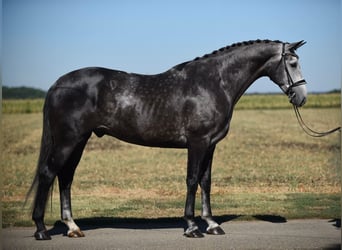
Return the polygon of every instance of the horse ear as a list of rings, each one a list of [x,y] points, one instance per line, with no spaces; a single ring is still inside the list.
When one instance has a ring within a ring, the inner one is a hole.
[[[295,50],[299,48],[305,44],[307,43],[303,40],[301,40],[301,41],[289,44],[289,50]]]

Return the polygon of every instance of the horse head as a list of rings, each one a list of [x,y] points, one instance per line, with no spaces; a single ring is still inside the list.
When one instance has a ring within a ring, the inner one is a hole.
[[[289,98],[291,103],[298,107],[304,106],[307,98],[306,82],[302,76],[301,69],[299,63],[299,58],[295,51],[307,42],[301,41],[293,43],[282,43],[282,52],[275,57],[273,57],[274,65],[269,75],[272,81],[274,81],[283,91]]]

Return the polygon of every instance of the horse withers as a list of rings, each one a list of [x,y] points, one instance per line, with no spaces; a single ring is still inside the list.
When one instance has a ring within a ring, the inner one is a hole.
[[[167,148],[183,148],[188,150],[187,174],[186,181],[187,189],[184,216],[188,226],[183,235],[189,237],[204,237],[194,220],[195,195],[199,186],[201,187],[202,205],[201,217],[209,224],[205,233],[219,235],[224,233],[223,229],[213,220],[210,201],[211,174],[212,160],[216,144],[227,135],[235,104],[250,85],[260,77],[267,76],[287,94],[291,103],[296,106],[304,105],[307,95],[305,83],[303,79],[295,50],[303,45],[303,41],[292,43],[264,40],[257,40],[233,44],[196,59],[175,66],[164,73],[153,75],[143,75],[97,67],[80,69],[69,73],[59,78],[49,90],[46,96],[43,115],[43,129],[40,153],[36,174],[29,193],[36,187],[36,192],[32,217],[38,230],[33,234],[37,240],[47,240],[51,238],[44,224],[44,215],[49,192],[56,177],[59,184],[62,221],[68,226],[68,237],[83,237],[83,233],[75,223],[72,216],[70,191],[75,171],[87,142],[92,133],[98,136],[110,135],[126,142],[147,146]]]

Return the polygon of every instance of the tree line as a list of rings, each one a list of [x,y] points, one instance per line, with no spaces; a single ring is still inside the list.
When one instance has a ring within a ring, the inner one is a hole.
[[[29,87],[23,87],[25,86],[19,87],[13,87],[3,86],[2,89],[2,98],[5,99],[29,99],[44,98],[46,94],[46,92],[40,89]]]

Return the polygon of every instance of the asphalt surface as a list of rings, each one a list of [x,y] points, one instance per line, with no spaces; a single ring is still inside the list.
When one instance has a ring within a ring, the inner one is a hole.
[[[2,229],[2,245],[3,249],[80,249],[84,250],[93,249],[172,249],[280,249],[341,249],[341,235],[340,220],[323,220],[319,219],[301,220],[263,220],[263,217],[256,221],[233,221],[230,219],[222,222],[221,226],[227,234],[219,236],[207,235],[203,238],[193,239],[182,236],[184,231],[184,224],[177,219],[125,220],[117,221],[100,225],[103,221],[98,224],[86,225],[86,221],[79,224],[86,236],[83,238],[69,238],[65,236],[66,232],[66,227],[58,222],[49,230],[53,240],[47,241],[37,241],[33,238],[34,228],[10,228]],[[205,230],[204,225],[200,225],[201,231]]]

